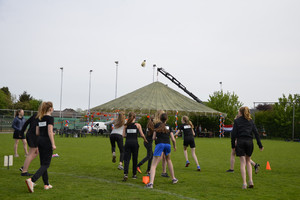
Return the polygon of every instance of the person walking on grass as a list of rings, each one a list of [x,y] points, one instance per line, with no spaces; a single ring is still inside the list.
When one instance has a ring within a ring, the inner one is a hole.
[[[146,161],[148,161],[148,165],[146,173],[147,174],[149,175],[150,170],[153,156],[153,152],[152,148],[153,138],[154,126],[154,122],[153,124],[154,117],[151,116],[148,121],[147,127],[147,131],[146,138],[148,142],[144,142],[144,145],[147,150],[147,154],[145,158],[140,161],[137,166],[137,170],[139,173],[143,173],[142,172],[140,168]]]
[[[111,133],[110,138],[111,147],[112,155],[112,162],[115,163],[116,161],[116,151],[115,153],[116,146],[116,142],[117,144],[119,149],[120,155],[118,168],[119,170],[123,170],[124,153],[123,138],[122,136],[125,122],[125,117],[124,112],[119,112],[118,115],[117,119],[109,122],[104,123],[107,125],[112,124],[114,125],[114,127]]]
[[[47,190],[52,188],[53,186],[49,184],[48,178],[48,174],[47,169],[48,169],[50,165],[53,152],[56,148],[53,131],[54,119],[51,115],[53,111],[53,106],[52,102],[42,102],[42,104],[39,109],[38,112],[37,116],[38,120],[38,123],[36,127],[36,133],[39,137],[38,143],[38,147],[40,155],[40,167],[34,175],[30,178],[25,180],[26,184],[28,188],[29,192],[33,193],[34,191],[35,182],[42,176],[44,184],[44,189]]]
[[[22,140],[23,146],[25,152],[25,156],[27,156],[28,155],[27,144],[24,133],[22,134],[21,130],[26,121],[23,116],[24,116],[24,110],[20,109],[16,111],[15,117],[12,123],[12,127],[14,130],[13,138],[15,139],[14,148],[14,155],[15,157],[19,157],[18,150],[18,144],[20,139]]]
[[[237,142],[236,138],[234,142],[235,143],[235,147],[231,149],[230,164],[230,169],[225,172],[229,172],[233,173],[234,171],[235,158],[236,154],[235,148],[237,143]],[[255,170],[255,174],[257,174],[258,173],[260,168],[260,164],[256,163],[251,159],[250,158],[250,162],[252,166],[253,166]],[[235,118],[236,120],[239,116],[240,117],[239,113],[238,116],[237,114]]]
[[[183,131],[183,135],[184,139],[183,143],[184,149],[184,154],[186,161],[185,167],[187,167],[191,164],[190,163],[188,159],[188,154],[187,150],[188,146],[190,146],[193,159],[194,159],[197,166],[197,171],[199,171],[201,170],[197,157],[195,153],[195,147],[194,135],[195,137],[194,127],[192,123],[187,116],[183,116],[181,121],[182,123],[182,125],[178,128],[180,129],[176,132],[175,137],[181,131]]]
[[[36,134],[37,118],[37,114],[34,114],[27,120],[23,126],[22,131],[21,129],[21,134],[25,134],[24,133],[28,125],[29,125],[29,128],[26,134],[26,139],[29,147],[29,151],[28,155],[25,160],[23,166],[20,168],[21,172],[21,176],[33,176],[28,171],[29,166],[32,161],[36,158],[39,153],[38,150],[38,145],[37,143],[38,137]]]
[[[172,183],[175,184],[179,181],[175,178],[173,166],[170,153],[171,153],[170,136],[173,144],[174,150],[175,152],[176,150],[176,142],[172,129],[169,125],[166,124],[168,117],[166,113],[162,113],[160,117],[161,123],[156,124],[155,127],[153,135],[153,139],[157,141],[157,144],[155,148],[154,155],[151,167],[150,174],[150,181],[146,186],[146,188],[153,188],[156,170],[158,164],[162,159],[163,152],[165,154],[167,162],[171,177],[172,177]]]
[[[131,112],[129,114],[127,123],[124,126],[123,133],[123,137],[126,138],[125,146],[124,165],[124,174],[123,181],[127,181],[128,177],[128,173],[130,160],[132,154],[133,170],[133,174],[132,178],[135,179],[137,178],[136,174],[137,170],[138,150],[139,150],[138,137],[138,131],[146,143],[148,141],[147,140],[144,135],[140,124],[135,122],[136,117],[135,113]]]
[[[253,121],[252,120],[249,108],[245,106],[239,109],[239,115],[241,116],[234,120],[234,124],[233,128],[232,137],[231,141],[232,147],[236,152],[236,155],[240,157],[240,168],[241,174],[243,181],[242,189],[247,189],[246,172],[246,166],[249,178],[248,187],[253,189],[254,185],[252,175],[251,156],[253,152],[253,132],[260,150],[263,151],[263,147],[261,143],[257,129]],[[235,147],[235,139],[237,139],[237,144]]]
[[[235,160],[236,152],[235,148],[234,148],[231,149],[230,164],[230,169],[225,172],[229,172],[233,173],[234,172],[234,168]],[[258,173],[260,168],[260,164],[256,163],[251,159],[250,158],[250,162],[253,167],[254,167],[255,173],[256,174]],[[235,142],[235,146],[236,148],[236,140]]]

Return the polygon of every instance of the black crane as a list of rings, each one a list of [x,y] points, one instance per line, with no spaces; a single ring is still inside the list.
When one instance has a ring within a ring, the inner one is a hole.
[[[180,88],[190,96],[196,101],[199,103],[202,103],[202,101],[192,93],[186,89],[187,88],[183,85],[174,77],[169,73],[167,72],[162,68],[157,68],[158,72],[159,72],[164,75],[164,76],[170,80],[176,85]]]

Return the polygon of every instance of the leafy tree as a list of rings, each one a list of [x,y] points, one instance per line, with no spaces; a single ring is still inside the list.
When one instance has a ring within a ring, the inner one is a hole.
[[[271,109],[267,110],[262,110],[255,113],[255,122],[259,130],[264,129],[268,136],[277,137],[287,138],[291,138],[292,134],[293,114],[293,106],[295,109],[295,138],[300,138],[300,95],[296,94],[292,95],[290,94],[286,97],[284,94],[283,97],[279,98],[279,102],[274,104]]]
[[[9,87],[2,87],[0,90],[0,109],[11,109],[13,104],[12,96],[8,88]]]
[[[22,102],[28,102],[33,99],[29,93],[28,95],[26,91],[24,91],[19,97],[19,101]]]
[[[209,98],[207,103],[206,104],[207,106],[219,111],[227,114],[225,124],[232,124],[239,108],[243,105],[238,99],[239,97],[233,92],[232,94],[229,92],[224,93],[222,89],[221,91],[217,91],[212,94],[214,95],[209,95]]]
[[[0,90],[0,109],[7,109],[9,105],[9,104],[7,96],[4,91]]]
[[[273,106],[269,104],[260,104],[255,108],[258,109],[260,111],[265,111],[272,110]]]

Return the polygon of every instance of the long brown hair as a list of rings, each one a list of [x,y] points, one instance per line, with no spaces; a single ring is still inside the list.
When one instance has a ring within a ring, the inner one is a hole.
[[[159,127],[154,130],[157,132],[168,133],[171,131],[167,129],[166,130],[166,125],[165,123],[168,119],[168,117],[166,113],[162,113],[160,116],[160,121],[162,122],[159,126]]]
[[[114,127],[117,128],[122,127],[125,123],[125,119],[124,112],[120,112],[119,111],[118,116],[115,122]]]
[[[128,119],[126,125],[127,126],[132,123],[135,118],[136,118],[136,116],[134,112],[129,112],[128,117]]]
[[[153,135],[154,129],[154,121],[153,123],[154,118],[155,117],[151,116],[148,121],[147,127],[148,129],[148,136],[149,136]]]
[[[153,119],[154,124],[159,123],[161,121],[160,118],[161,114],[166,113],[162,110],[158,110],[155,114],[154,117],[154,121]]]
[[[185,123],[190,125],[193,130],[194,127],[191,121],[190,121],[188,116],[183,116],[182,119],[184,122]]]
[[[38,110],[37,117],[40,121],[50,109],[53,108],[53,103],[49,101],[50,102],[42,102],[42,103],[39,108]]]
[[[240,114],[241,112],[241,116],[242,116],[249,121],[250,120],[252,119],[250,112],[250,109],[246,106],[242,107],[239,109]]]

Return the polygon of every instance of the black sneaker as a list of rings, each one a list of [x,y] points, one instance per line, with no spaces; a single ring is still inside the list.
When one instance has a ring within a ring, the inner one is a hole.
[[[124,175],[123,181],[126,182],[128,179],[128,175]]]
[[[164,177],[168,178],[170,176],[166,173],[162,173],[161,176]]]
[[[254,167],[255,169],[255,174],[257,174],[258,173],[260,168],[260,164],[258,164],[256,163]]]
[[[33,174],[28,173],[30,172],[25,172],[20,174],[22,175],[20,176],[32,176]]]
[[[19,169],[22,173],[23,170],[23,167],[22,165]]]
[[[145,188],[149,188],[152,189],[153,188],[153,184],[152,183],[148,183],[145,187]]]
[[[137,179],[137,175],[133,175],[132,178],[133,179]]]
[[[233,173],[235,171],[231,169],[230,169],[225,172],[229,172]]]

